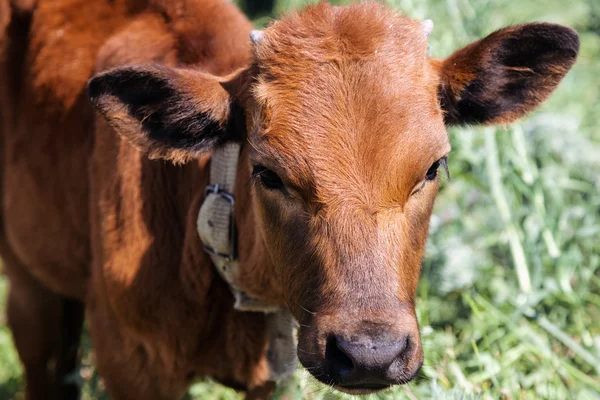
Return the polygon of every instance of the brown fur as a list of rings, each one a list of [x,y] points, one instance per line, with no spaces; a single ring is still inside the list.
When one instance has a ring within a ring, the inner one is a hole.
[[[173,399],[181,396],[195,376],[209,376],[249,390],[248,398],[266,398],[272,390],[266,360],[267,343],[264,315],[233,311],[231,294],[202,249],[195,224],[206,183],[210,150],[230,140],[243,142],[235,193],[242,289],[268,303],[288,306],[299,322],[299,358],[319,380],[329,381],[326,349],[332,336],[348,341],[361,337],[408,341],[400,368],[388,384],[407,382],[417,372],[423,357],[413,304],[427,229],[439,183],[423,179],[431,166],[450,151],[445,124],[509,122],[529,111],[547,97],[573,63],[579,46],[572,30],[554,25],[528,25],[504,29],[442,61],[428,58],[422,25],[372,1],[337,9],[323,3],[289,15],[266,29],[264,40],[250,53],[248,37],[250,23],[226,0],[158,0],[38,0],[34,16],[0,14],[0,40],[6,44],[0,77],[11,81],[1,92],[3,223],[0,248],[11,284],[9,318],[28,377],[28,397],[45,390],[61,399],[59,378],[45,367],[62,355],[51,352],[68,322],[76,319],[69,297],[85,304],[98,365],[112,398]],[[281,177],[282,189],[268,189],[262,176],[250,177],[254,164],[266,167]],[[87,91],[102,116],[95,116],[83,89],[94,72]],[[539,41],[533,58],[526,56],[531,39]],[[0,0],[0,10],[7,10],[7,0]]]
[[[8,0],[0,0],[0,54],[3,54],[3,49],[5,38],[5,32],[8,26],[11,17],[11,13],[10,4]]]

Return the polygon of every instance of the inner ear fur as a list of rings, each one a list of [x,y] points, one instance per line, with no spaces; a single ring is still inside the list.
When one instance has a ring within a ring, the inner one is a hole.
[[[495,32],[486,37],[463,48],[446,59],[433,61],[440,71],[439,95],[442,108],[445,112],[445,120],[448,125],[465,124],[503,124],[511,122],[531,111],[545,100],[575,63],[579,48],[579,38],[574,30],[560,25],[545,23],[533,23],[505,28]]]
[[[88,92],[92,102],[109,123],[122,137],[147,154],[151,158],[163,158],[179,163],[184,162],[204,152],[210,151],[227,141],[241,139],[239,120],[240,108],[234,98],[225,87],[230,82],[236,82],[239,72],[224,78],[220,78],[196,70],[173,68],[150,64],[129,66],[113,69],[93,77],[88,84]]]

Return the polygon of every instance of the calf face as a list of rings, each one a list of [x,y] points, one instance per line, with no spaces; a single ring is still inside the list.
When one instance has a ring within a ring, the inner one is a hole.
[[[151,156],[182,162],[232,139],[249,144],[247,167],[252,170],[254,207],[266,252],[277,267],[288,307],[300,323],[298,353],[300,361],[317,379],[349,393],[363,393],[409,381],[421,367],[423,355],[414,308],[414,299],[427,230],[438,185],[450,148],[445,126],[452,124],[509,123],[533,109],[546,98],[574,63],[578,50],[577,33],[560,25],[530,24],[506,28],[468,46],[443,61],[427,57],[427,37],[431,24],[413,21],[373,2],[340,8],[322,4],[288,16],[253,36],[256,63],[230,77],[218,78],[191,69],[173,69],[152,65],[123,67],[103,73],[90,81],[89,90],[93,102],[121,135]]]

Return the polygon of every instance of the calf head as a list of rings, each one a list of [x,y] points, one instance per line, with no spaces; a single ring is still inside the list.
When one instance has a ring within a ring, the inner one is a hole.
[[[174,69],[152,65],[120,67],[91,79],[89,89],[93,102],[122,136],[150,155],[182,162],[232,139],[248,144],[248,156],[243,165],[251,171],[254,208],[265,253],[276,266],[287,305],[300,324],[298,354],[300,361],[316,378],[348,393],[363,393],[409,381],[418,371],[424,358],[413,304],[424,246],[440,173],[445,167],[450,147],[445,127],[451,124],[507,124],[532,110],[548,96],[577,59],[578,34],[562,26],[539,23],[504,28],[442,60],[427,57],[427,36],[431,29],[430,22],[415,22],[373,2],[337,8],[321,3],[274,23],[263,32],[252,32],[256,62],[228,77],[214,77],[193,69]]]

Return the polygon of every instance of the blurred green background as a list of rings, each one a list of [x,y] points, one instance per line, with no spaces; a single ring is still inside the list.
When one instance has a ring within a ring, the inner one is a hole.
[[[600,111],[600,0],[387,0],[389,4],[414,18],[432,18],[436,24],[430,39],[430,53],[439,58],[503,26],[532,21],[556,22],[576,28],[581,37],[580,59],[549,101],[525,120],[506,128],[451,129],[450,134],[453,150],[449,158],[452,180],[443,182],[432,221],[417,303],[426,361],[419,379],[407,385],[369,398],[418,399],[600,399],[600,132],[597,121]],[[3,314],[8,283],[0,276],[0,399],[22,399],[23,373]],[[278,399],[335,399],[347,397],[314,382],[305,371],[299,370],[294,378],[279,389]],[[240,0],[241,5],[259,27],[286,10],[302,7],[304,0]],[[89,339],[83,338],[83,365],[78,378],[84,386],[84,399],[105,399],[101,381],[95,373]],[[239,394],[206,380],[195,384],[190,390],[189,399],[239,399]]]

